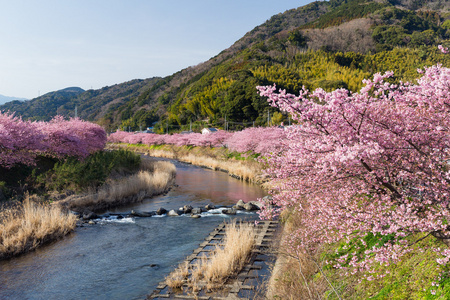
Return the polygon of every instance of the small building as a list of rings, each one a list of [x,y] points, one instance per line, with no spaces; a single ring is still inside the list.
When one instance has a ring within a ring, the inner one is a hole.
[[[203,136],[204,134],[208,134],[213,133],[219,131],[215,128],[203,128],[202,131]]]

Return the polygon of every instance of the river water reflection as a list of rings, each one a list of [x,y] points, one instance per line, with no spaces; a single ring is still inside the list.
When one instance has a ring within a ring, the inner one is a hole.
[[[0,299],[144,299],[173,268],[194,250],[203,239],[220,223],[229,217],[222,215],[212,215],[198,219],[192,219],[186,216],[174,217],[130,218],[80,228],[62,240],[40,248],[33,252],[0,263]],[[168,209],[176,209],[187,204],[197,207],[210,203],[225,205],[232,204],[241,199],[247,202],[265,195],[264,191],[255,185],[244,183],[230,177],[226,174],[176,162],[177,168],[177,187],[173,188],[168,194],[127,207],[118,208],[114,212],[125,212],[134,209],[145,211],[155,210],[161,207]],[[257,218],[256,214],[240,214],[238,218],[252,219]]]

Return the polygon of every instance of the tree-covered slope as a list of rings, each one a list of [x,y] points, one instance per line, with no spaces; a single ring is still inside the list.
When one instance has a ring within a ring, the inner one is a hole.
[[[28,101],[23,101],[15,100],[0,106],[0,110],[14,111],[16,114],[21,116],[26,119],[39,120],[47,121],[60,112],[60,109],[71,103],[76,99],[78,95],[82,94],[84,90],[78,87],[70,87],[58,91],[50,92],[41,96]],[[73,116],[74,111],[73,108],[70,115]]]
[[[394,69],[397,79],[412,80],[417,77],[416,69],[439,62],[449,64],[448,59],[436,51],[436,45],[448,43],[450,32],[450,19],[449,6],[445,1],[403,0],[376,1],[360,0],[331,0],[316,2],[278,14],[249,32],[230,47],[204,63],[184,69],[168,77],[132,81],[96,90],[88,90],[73,97],[58,99],[51,104],[45,104],[51,99],[41,97],[25,102],[9,104],[0,108],[13,110],[27,118],[44,119],[57,113],[70,116],[77,105],[79,117],[95,121],[113,131],[119,127],[136,130],[150,126],[158,121],[155,127],[160,130],[180,129],[194,122],[206,121],[215,126],[223,126],[225,120],[241,127],[254,123],[258,125],[267,124],[267,115],[275,112],[256,92],[256,85],[276,83],[280,87],[296,93],[303,85],[309,89],[321,87],[327,90],[343,87],[356,91],[360,88],[362,79],[370,77],[375,73]],[[278,115],[276,119],[280,122],[284,118]]]

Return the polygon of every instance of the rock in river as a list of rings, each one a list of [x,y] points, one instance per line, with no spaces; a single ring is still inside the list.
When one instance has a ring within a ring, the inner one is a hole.
[[[162,208],[159,208],[156,212],[157,215],[162,215],[167,213],[167,210],[161,207]]]
[[[179,216],[178,212],[174,210],[170,210],[167,214],[169,216]]]
[[[230,209],[225,209],[221,212],[224,214],[231,215],[236,215],[236,209],[234,208],[228,208]]]

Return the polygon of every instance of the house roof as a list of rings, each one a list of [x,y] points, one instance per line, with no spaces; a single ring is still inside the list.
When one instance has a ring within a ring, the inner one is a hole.
[[[218,130],[215,128],[205,128],[202,130],[207,130],[211,132],[215,132]]]

